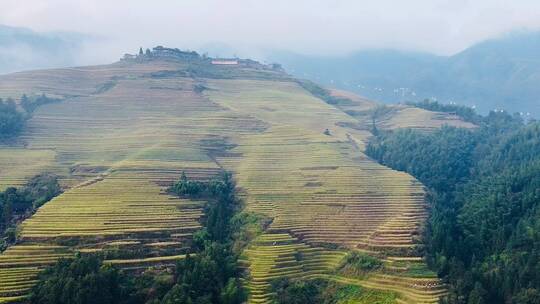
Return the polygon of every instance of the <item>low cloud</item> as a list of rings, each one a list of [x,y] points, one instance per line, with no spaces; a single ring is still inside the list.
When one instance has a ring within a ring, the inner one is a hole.
[[[130,0],[78,0],[27,0],[23,2],[14,0],[4,0],[0,14],[0,23],[28,27],[38,31],[64,31],[84,33],[98,38],[84,43],[83,63],[109,62],[118,58],[125,52],[135,52],[139,46],[150,47],[158,44],[199,50],[206,49],[217,52],[231,49],[243,55],[253,56],[266,49],[280,49],[309,54],[324,54],[335,55],[367,48],[393,48],[431,52],[438,54],[453,54],[476,42],[511,31],[524,29],[535,30],[540,29],[540,2],[532,0],[515,1],[491,0],[457,0],[451,1],[429,0],[394,1],[389,0],[369,1],[334,1],[306,0],[292,1],[278,0],[272,1],[164,0],[146,1]]]

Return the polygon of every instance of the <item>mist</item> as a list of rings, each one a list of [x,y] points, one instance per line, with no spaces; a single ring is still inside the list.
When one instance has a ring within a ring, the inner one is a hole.
[[[46,1],[28,0],[22,6],[19,1],[9,0],[3,2],[0,14],[0,24],[29,28],[40,33],[57,32],[79,33],[88,37],[78,42],[76,64],[106,63],[116,60],[125,52],[134,52],[141,46],[146,48],[161,45],[209,52],[210,55],[235,55],[261,59],[267,50],[283,50],[312,55],[340,55],[363,49],[386,48],[426,52],[442,55],[450,55],[460,51],[474,43],[515,30],[538,30],[540,26],[540,1],[513,1],[511,8],[503,0],[455,1],[432,1],[422,0],[399,2],[387,0],[377,1],[263,1],[222,1],[212,0],[186,1],[164,0],[153,1],[53,0]]]

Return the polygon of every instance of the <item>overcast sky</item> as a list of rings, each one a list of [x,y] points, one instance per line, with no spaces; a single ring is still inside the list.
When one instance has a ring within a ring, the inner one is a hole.
[[[226,44],[239,50],[282,49],[311,54],[339,54],[365,48],[394,48],[432,52],[439,54],[451,54],[461,50],[475,42],[511,31],[527,29],[540,30],[540,0],[448,0],[406,0],[349,1],[329,0],[267,0],[253,1],[229,0],[225,1],[209,0],[31,0],[0,0],[0,24],[25,27],[38,31],[69,31],[91,34],[105,41],[95,52],[118,58],[119,54],[130,51],[139,46],[150,47],[158,44],[186,49],[199,49],[212,44]]]

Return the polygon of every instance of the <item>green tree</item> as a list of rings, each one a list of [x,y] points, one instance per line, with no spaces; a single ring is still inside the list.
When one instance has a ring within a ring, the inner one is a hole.
[[[42,282],[33,289],[30,299],[30,303],[49,304],[102,304],[125,303],[138,303],[137,299],[133,296],[134,291],[126,276],[121,271],[110,265],[103,265],[99,257],[92,256],[78,256],[72,260],[62,259],[53,267],[46,270],[41,276]]]
[[[486,303],[484,299],[484,296],[485,298],[487,292],[485,290],[482,286],[481,283],[477,282],[474,288],[469,295],[467,304],[482,304]]]
[[[0,140],[4,140],[15,136],[19,134],[24,126],[25,119],[24,118],[24,114],[18,111],[15,103],[12,99],[8,99],[5,101],[0,98]]]

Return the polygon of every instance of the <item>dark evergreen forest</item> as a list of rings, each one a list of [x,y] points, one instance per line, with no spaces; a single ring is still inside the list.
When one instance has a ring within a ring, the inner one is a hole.
[[[412,174],[427,186],[431,213],[425,233],[426,253],[429,265],[450,284],[450,292],[447,303],[512,303],[527,304],[540,303],[540,123],[534,122],[524,123],[518,115],[511,115],[504,112],[492,112],[484,118],[460,107],[423,103],[418,106],[435,110],[453,112],[479,125],[473,130],[445,127],[430,133],[406,129],[379,133],[368,145],[367,154],[387,166]]]

